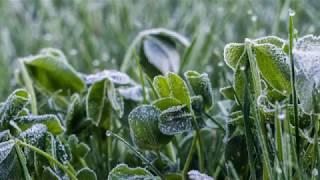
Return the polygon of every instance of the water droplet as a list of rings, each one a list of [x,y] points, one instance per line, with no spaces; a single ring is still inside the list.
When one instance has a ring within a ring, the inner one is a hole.
[[[257,21],[257,17],[258,16],[255,15],[251,16],[251,20],[252,22],[256,22]]]
[[[224,63],[223,62],[219,62],[218,65],[218,67],[223,67]]]
[[[106,132],[106,136],[109,136],[107,137],[112,136],[112,131],[107,130],[109,131]]]
[[[244,71],[246,69],[245,66],[241,66],[240,69],[242,71]]]
[[[78,54],[78,51],[75,49],[71,49],[69,53],[71,56],[74,56]]]
[[[318,171],[315,167],[312,171],[312,176],[318,176]]]
[[[95,59],[92,63],[92,65],[96,67],[100,65],[100,61],[97,59]]]
[[[279,120],[284,120],[286,118],[286,114],[282,112],[282,114],[281,112],[278,116]]]
[[[279,174],[283,173],[282,172],[281,168],[277,167],[276,170],[277,173]]]
[[[294,12],[291,8],[289,11],[289,16],[295,16],[295,10]]]

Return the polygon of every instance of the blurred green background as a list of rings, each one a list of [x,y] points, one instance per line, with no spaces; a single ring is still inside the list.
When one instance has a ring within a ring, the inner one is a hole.
[[[179,32],[191,40],[197,37],[197,47],[193,52],[192,58],[186,68],[208,72],[212,78],[214,88],[223,86],[220,81],[222,74],[220,69],[225,69],[223,62],[223,49],[225,44],[229,42],[241,42],[247,37],[252,38],[267,35],[276,35],[282,38],[287,38],[287,29],[288,9],[292,8],[296,12],[295,21],[295,26],[300,36],[311,33],[319,35],[320,25],[320,5],[319,0],[195,0],[2,0],[0,6],[0,100],[4,99],[12,89],[17,87],[14,77],[16,62],[18,58],[39,52],[40,48],[53,47],[61,49],[66,55],[70,63],[79,71],[86,73],[94,72],[104,69],[119,69],[126,51],[131,42],[139,31],[150,28],[163,27]]]

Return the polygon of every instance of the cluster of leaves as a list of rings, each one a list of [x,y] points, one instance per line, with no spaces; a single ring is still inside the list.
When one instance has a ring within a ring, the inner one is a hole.
[[[319,87],[318,73],[319,69],[319,38],[310,35],[294,40],[294,47],[290,47],[289,42],[274,36],[270,36],[252,40],[246,39],[244,43],[231,43],[225,46],[224,55],[224,60],[233,71],[234,77],[232,85],[221,89],[223,95],[232,102],[229,119],[227,123],[227,141],[225,153],[227,163],[231,171],[236,171],[234,178],[258,178],[263,177],[268,179],[316,178],[319,167],[318,141],[319,127],[319,111],[318,107]],[[235,146],[241,146],[236,155],[234,152]],[[297,105],[293,100],[294,96],[298,98]],[[296,80],[291,77],[295,76]]]

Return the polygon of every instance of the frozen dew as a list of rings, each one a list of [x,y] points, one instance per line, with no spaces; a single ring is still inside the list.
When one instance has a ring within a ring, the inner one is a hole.
[[[284,120],[286,118],[286,114],[283,112],[281,112],[278,116],[279,120]]]
[[[78,53],[79,52],[75,49],[71,49],[69,52],[70,55],[73,56],[77,55]]]
[[[315,167],[312,171],[312,176],[318,176],[318,171]]]
[[[106,136],[110,137],[111,135],[112,137],[112,131],[108,131],[110,130],[106,131]]]
[[[94,59],[96,60],[93,60],[92,64],[95,68],[96,67],[100,65],[100,61],[98,59]]]
[[[218,65],[218,67],[223,67],[224,65],[224,63],[223,62],[219,62]]]
[[[282,172],[281,168],[277,167],[276,170],[277,173],[279,174],[283,173]]]
[[[196,170],[192,170],[188,172],[189,179],[192,180],[213,180],[213,178],[205,174],[203,174]]]
[[[240,69],[242,71],[244,71],[246,69],[245,66],[241,66]]]
[[[292,16],[290,17],[295,16],[295,14],[296,14],[294,10],[290,9],[289,12],[289,16]]]
[[[16,143],[12,140],[8,141],[2,142],[0,144],[0,163],[1,165],[1,161],[2,163],[10,153],[12,149],[15,144]]]
[[[257,21],[257,17],[258,16],[255,15],[251,16],[251,20],[252,22],[256,22]]]

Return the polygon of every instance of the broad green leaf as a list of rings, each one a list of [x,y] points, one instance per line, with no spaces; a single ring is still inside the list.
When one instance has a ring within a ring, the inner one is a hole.
[[[7,126],[2,123],[8,123],[8,122],[16,117],[20,111],[22,111],[24,107],[30,103],[30,98],[28,94],[25,90],[21,89],[17,89],[19,90],[15,90],[7,99],[0,110],[0,123],[2,127],[3,127]]]
[[[116,90],[113,83],[110,83],[108,87],[107,88],[107,96],[110,103],[114,111],[116,111],[119,117],[121,118],[123,116],[124,110],[124,104],[122,96],[120,94],[117,89]]]
[[[59,119],[58,119],[56,115],[52,115],[48,114],[46,115],[35,115],[21,116],[14,119],[14,122],[23,130],[25,130],[33,125],[38,123],[46,125],[46,126],[48,129],[48,131],[56,135],[59,134],[63,133],[65,129],[64,128],[61,124]]]
[[[190,94],[187,86],[185,82],[182,78],[177,75],[173,73],[169,73],[168,76],[168,81],[171,92],[173,97],[180,101],[182,103],[186,105],[188,110],[190,111],[191,109],[191,105]]]
[[[79,180],[95,180],[97,179],[96,175],[94,171],[88,168],[82,168],[84,169],[80,169],[77,173],[76,176],[78,179]]]
[[[187,81],[187,83],[195,95],[199,95],[202,96],[204,104],[204,106],[208,111],[213,105],[213,95],[211,83],[207,73],[199,74],[198,72],[194,71],[188,71],[184,74]]]
[[[227,65],[232,69],[235,71],[237,65],[240,58],[245,52],[244,44],[236,43],[229,43],[231,44],[227,44],[224,49],[224,60]]]
[[[156,76],[153,81],[153,85],[159,96],[160,97],[168,97],[172,94],[171,93],[169,85],[168,80],[166,77],[162,76],[158,75],[160,76]]]
[[[23,175],[20,164],[18,158],[14,149],[15,144],[14,140],[8,140],[10,141],[1,142],[0,145],[0,179],[19,179],[24,176]]]
[[[157,108],[153,106],[149,105],[142,105],[132,110],[128,117],[128,119],[130,127],[131,135],[136,145],[141,148],[146,149],[158,149],[169,142],[171,140],[171,136],[168,136],[161,133],[158,127],[159,121],[159,117],[161,113],[161,111]]]
[[[165,74],[169,72],[173,72],[177,73],[179,71],[180,65],[180,57],[178,52],[175,46],[176,46],[174,42],[167,38],[158,36],[148,36],[146,37],[145,37],[142,43],[141,52],[141,64],[142,66],[148,74],[152,76],[152,77],[161,74]]]
[[[13,140],[8,140],[10,141],[1,142],[0,145],[0,164],[4,163],[3,162],[8,156],[14,147],[15,143]]]
[[[107,79],[105,79],[100,81],[93,84],[89,89],[86,101],[86,109],[88,117],[96,126],[100,126],[101,124],[105,127],[109,127],[109,125],[111,118],[111,105],[108,99],[107,100],[108,92],[108,87],[109,89],[111,82]]]
[[[166,98],[161,98],[157,100],[152,103],[154,106],[158,108],[162,111],[174,106],[182,105],[181,102],[174,98],[170,97],[164,97]]]
[[[185,104],[182,106],[177,106],[171,107],[161,112],[159,124],[159,128],[162,133],[165,134],[169,135],[173,135],[192,130],[192,116],[189,112]]]
[[[73,126],[75,122],[74,122],[77,111],[78,110],[81,108],[80,101],[80,96],[77,94],[73,94],[75,95],[72,95],[70,104],[68,106],[67,113],[65,117],[65,121],[64,121],[67,133],[68,133],[72,132],[74,126]],[[78,121],[79,121],[79,119],[75,119]]]
[[[320,102],[315,102],[320,96],[320,77],[319,79],[320,73],[320,58],[319,60],[320,52],[320,38],[312,35],[307,35],[298,40],[294,49],[293,50],[294,59],[296,70],[297,81],[296,82],[297,94],[302,106],[303,111],[309,114],[315,113],[318,114],[320,113],[320,108],[317,106]]]
[[[33,81],[34,81],[42,88],[50,92],[56,92],[61,90],[62,95],[67,95],[71,94],[75,92],[82,92],[85,87],[85,83],[79,75],[73,68],[71,65],[69,65],[62,53],[56,53],[52,51],[49,52],[43,49],[39,55],[27,57],[23,61],[29,74]]]
[[[260,44],[264,44],[268,43],[276,46],[279,48],[282,48],[285,43],[285,40],[282,39],[278,37],[274,36],[267,36],[265,37],[259,38],[254,40],[254,42]]]
[[[143,168],[138,167],[136,168],[131,168],[127,166],[129,165],[124,164],[120,164],[111,170],[111,171],[108,176],[108,180],[121,180],[134,179],[145,180],[149,180],[153,179],[157,180],[161,179],[159,177],[155,176],[147,170]]]
[[[244,88],[245,84],[244,85],[245,75],[245,71],[246,67],[245,65],[248,60],[247,54],[244,54],[240,59],[236,67],[235,71],[233,75],[234,77],[233,86],[236,96],[238,97],[241,104],[243,103]],[[248,72],[249,70],[249,74],[251,74],[251,71],[249,67]],[[250,79],[251,81],[252,83],[252,79]]]
[[[290,95],[291,91],[290,74],[290,69],[289,65],[287,61],[287,56],[282,49],[277,47],[277,46],[270,44],[261,44],[257,45],[254,45],[254,52],[255,50],[257,64],[261,73],[264,78],[272,87],[280,92],[284,95],[286,96]]]
[[[165,174],[165,176],[166,180],[184,180],[183,175],[178,173],[169,173]]]

